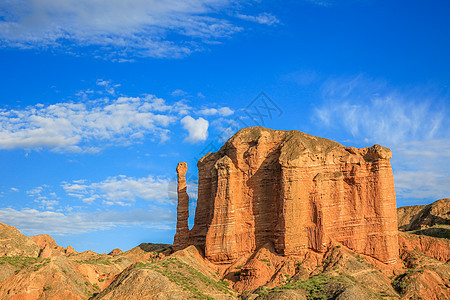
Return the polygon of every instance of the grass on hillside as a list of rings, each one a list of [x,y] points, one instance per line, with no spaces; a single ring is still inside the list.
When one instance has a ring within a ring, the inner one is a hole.
[[[34,267],[35,271],[36,271],[41,267],[46,265],[50,262],[50,258],[27,257],[23,256],[12,256],[10,257],[0,257],[0,264],[9,264],[19,269],[22,269],[30,265],[36,264]]]
[[[209,290],[214,289],[226,293],[231,293],[227,281],[216,281],[210,277],[203,274],[191,266],[175,258],[169,258],[169,259],[155,263],[140,263],[134,266],[135,268],[142,269],[150,269],[156,271],[165,276],[171,281],[193,294],[195,298],[200,299],[213,299],[213,298],[205,294],[197,288],[199,286],[199,282],[203,283]]]
[[[330,276],[326,274],[320,274],[320,275],[312,277],[304,281],[290,282],[282,286],[277,287],[270,289],[261,289],[258,294],[261,296],[267,295],[270,292],[277,292],[285,290],[294,289],[303,289],[308,292],[307,299],[310,300],[316,300],[327,299],[324,287],[325,285],[334,281],[339,281],[345,283],[342,279],[334,276]]]
[[[85,260],[83,261],[76,261],[77,263],[86,264],[94,264],[111,265],[112,263],[112,262],[108,260]]]

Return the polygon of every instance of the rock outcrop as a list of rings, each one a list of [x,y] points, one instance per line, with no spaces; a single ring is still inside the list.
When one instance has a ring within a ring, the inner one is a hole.
[[[37,235],[30,238],[31,240],[41,248],[39,255],[39,257],[45,258],[49,258],[59,256],[65,256],[76,253],[76,251],[69,245],[67,249],[56,244],[55,240],[53,238],[46,234],[40,234],[42,235]]]
[[[187,165],[184,161],[178,164],[176,171],[177,171],[177,191],[178,195],[177,216],[177,224],[176,233],[174,239],[173,249],[176,251],[182,249],[183,249],[189,245],[189,229],[188,225],[189,211],[189,197],[187,193],[187,187],[186,180],[185,176],[187,171]]]
[[[176,251],[190,245],[199,246],[204,252],[207,259],[216,262],[229,262],[253,252],[268,243],[273,243],[276,253],[286,256],[303,255],[309,251],[324,252],[332,241],[338,242],[359,253],[373,257],[384,263],[394,263],[398,257],[397,222],[394,183],[390,164],[391,150],[377,145],[360,149],[344,146],[336,142],[295,131],[272,130],[259,127],[244,128],[230,138],[218,152],[206,154],[198,163],[199,174],[197,207],[193,229],[188,230],[189,203],[184,175],[186,171],[186,164],[182,163],[177,166],[178,182],[178,206],[177,229],[173,247]]]
[[[19,232],[15,227],[0,223],[0,256],[17,256],[38,257],[41,250],[39,246],[28,237]]]

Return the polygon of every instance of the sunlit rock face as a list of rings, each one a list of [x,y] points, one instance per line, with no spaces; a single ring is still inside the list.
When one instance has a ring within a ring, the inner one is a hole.
[[[331,241],[339,242],[359,253],[369,255],[385,263],[395,262],[398,254],[396,203],[392,170],[390,164],[391,150],[378,145],[360,149],[344,146],[336,142],[295,131],[272,130],[259,127],[252,127],[241,130],[228,140],[218,152],[206,154],[198,163],[199,174],[198,197],[194,226],[190,231],[187,226],[189,204],[184,176],[186,164],[181,162],[177,169],[179,188],[177,233],[174,242],[174,249],[180,249],[190,245],[200,246],[209,260],[220,262],[232,261],[243,255],[251,253],[266,243],[273,243],[277,253],[284,255],[302,255],[309,251],[323,252]]]

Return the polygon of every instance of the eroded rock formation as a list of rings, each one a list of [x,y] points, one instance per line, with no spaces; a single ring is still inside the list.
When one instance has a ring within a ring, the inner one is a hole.
[[[174,243],[175,250],[194,244],[204,250],[207,259],[218,262],[227,262],[253,252],[267,243],[273,243],[276,253],[284,255],[304,255],[307,251],[324,252],[331,241],[341,243],[358,253],[369,255],[385,263],[395,262],[398,255],[397,222],[394,183],[390,163],[391,151],[378,145],[359,149],[343,146],[336,142],[295,131],[272,130],[259,127],[244,128],[230,138],[218,152],[206,154],[198,163],[199,175],[198,198],[194,226],[190,231],[187,226],[189,207],[185,178],[186,164],[182,163],[177,166],[178,182],[178,207],[177,230]]]
[[[189,234],[188,220],[189,216],[189,197],[187,193],[187,187],[186,180],[185,176],[187,171],[187,165],[184,161],[178,164],[176,171],[177,171],[177,191],[178,195],[177,216],[177,224],[176,233],[174,239],[173,249],[176,251],[184,248],[188,246]]]

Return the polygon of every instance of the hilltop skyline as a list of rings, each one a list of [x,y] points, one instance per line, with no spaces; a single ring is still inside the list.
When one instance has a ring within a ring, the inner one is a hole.
[[[336,141],[346,146],[363,147],[379,144],[393,150],[392,161],[398,206],[425,204],[449,196],[450,138],[449,134],[450,22],[447,17],[450,5],[444,1],[380,3],[373,1],[247,1],[240,4],[225,0],[138,2],[124,6],[118,2],[83,1],[79,4],[23,0],[20,5],[10,1],[0,4],[0,61],[3,70],[0,74],[0,158],[2,162],[0,193],[0,222],[16,227],[26,235],[49,234],[62,246],[70,244],[78,251],[108,252],[117,246],[126,251],[142,242],[172,243],[176,217],[176,164],[182,161],[188,162],[188,190],[194,209],[196,192],[196,160],[209,151],[216,151],[229,136],[245,126],[262,126],[274,129],[297,130]]]

